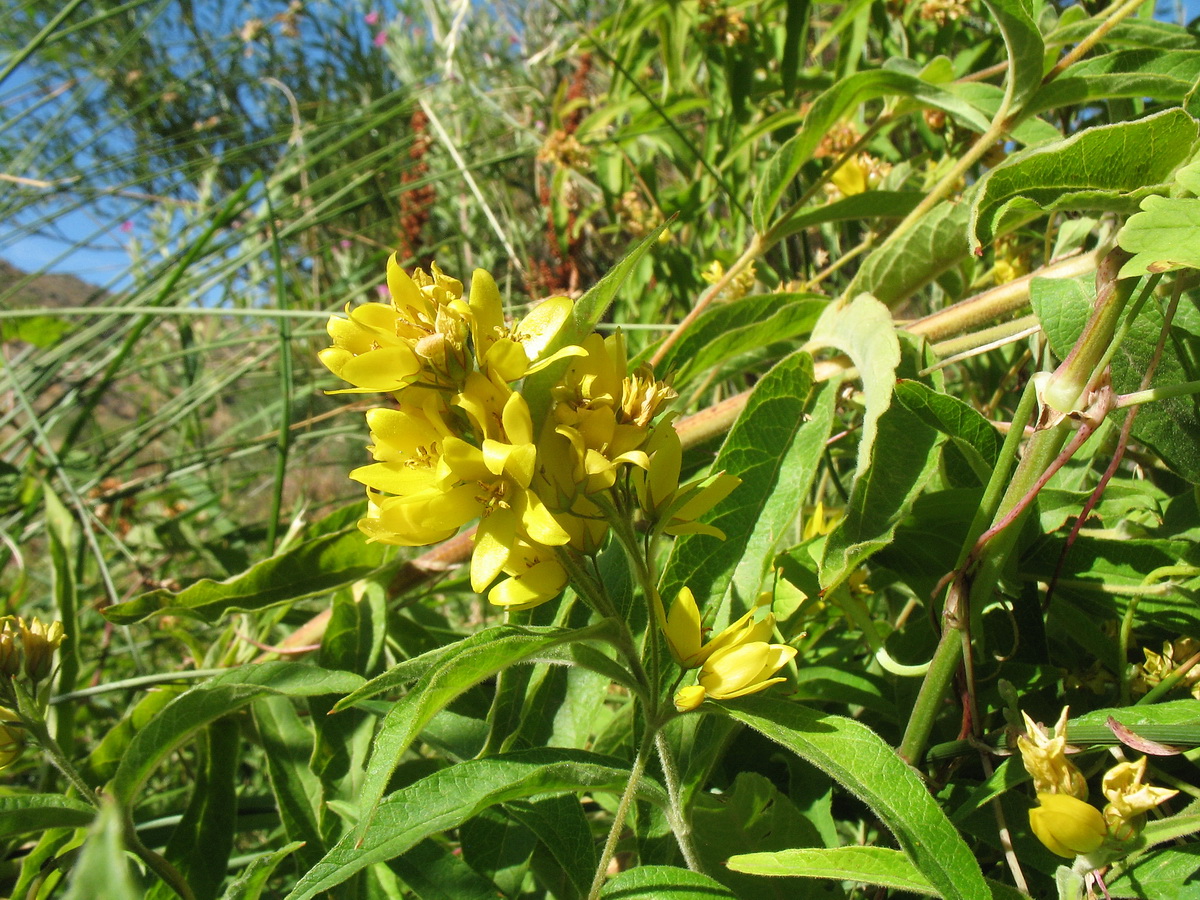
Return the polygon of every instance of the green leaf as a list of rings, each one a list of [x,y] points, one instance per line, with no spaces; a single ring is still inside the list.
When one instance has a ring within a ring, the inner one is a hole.
[[[313,754],[314,735],[301,719],[290,700],[285,697],[266,696],[259,699],[251,708],[266,761],[267,774],[284,833],[298,849],[298,863],[304,869],[311,867],[326,852],[319,822],[322,793],[320,780],[310,767],[309,761]]]
[[[846,846],[835,848],[790,849],[772,852],[756,852],[733,856],[728,861],[728,865],[733,871],[766,876],[791,876],[830,879],[882,886],[929,896],[939,896],[932,885],[902,851],[870,846]]]
[[[1006,223],[1059,210],[1087,210],[1132,212],[1146,195],[1161,192],[1177,167],[1190,158],[1197,135],[1197,122],[1182,109],[1173,109],[1138,120],[1090,128],[1054,144],[1035,147],[1013,155],[987,173],[980,182],[971,212],[970,233],[971,249],[976,252],[1006,227]]]
[[[1031,283],[1030,298],[1031,306],[1056,357],[1064,359],[1081,333],[1090,314],[1095,294],[1093,277],[1083,276],[1073,279],[1056,279],[1034,278]]]
[[[297,697],[349,692],[361,685],[363,679],[351,673],[326,671],[310,665],[292,662],[271,662],[263,664],[243,666],[198,685],[175,699],[154,716],[133,738],[110,784],[111,794],[122,804],[131,804],[138,790],[157,765],[206,725],[242,707],[261,696],[274,694]]]
[[[374,817],[362,832],[350,831],[321,861],[300,879],[286,900],[306,900],[340,884],[367,866],[399,856],[423,838],[455,827],[490,806],[541,795],[568,794],[583,791],[623,792],[630,776],[628,767],[616,760],[583,751],[559,749],[540,749],[463,762],[439,771],[387,796],[376,808]],[[661,806],[667,802],[664,790],[644,777],[638,789],[639,798]]]
[[[1178,24],[1146,18],[1131,17],[1121,21],[1104,36],[1104,45],[1163,50],[1196,50],[1200,44],[1198,36]],[[1104,20],[1091,16],[1077,22],[1062,25],[1047,36],[1047,44],[1074,44],[1091,35]],[[1073,65],[1068,71],[1068,75],[1075,70]],[[1076,65],[1086,65],[1086,60]]]
[[[823,843],[820,832],[801,812],[792,801],[763,776],[752,772],[740,772],[731,788],[718,795],[706,792],[697,794],[692,813],[692,823],[696,847],[706,870],[712,873],[742,900],[789,900],[795,896],[794,885],[746,877],[739,870],[726,868],[726,861],[735,854],[757,851],[781,851],[798,846],[819,846]]]
[[[671,866],[640,866],[621,873],[608,881],[599,895],[604,900],[694,900],[737,900],[736,895],[708,876]]]
[[[1190,49],[1164,53],[1158,50],[1127,50],[1096,57],[1075,63],[1064,74],[1040,89],[1030,102],[1028,111],[1035,113],[1045,110],[1118,98],[1134,98],[1153,97],[1156,103],[1181,103],[1200,77],[1200,50]]]
[[[1005,88],[1009,116],[1022,109],[1026,101],[1040,86],[1043,76],[1044,44],[1033,18],[1033,0],[985,0],[985,3],[997,20],[1005,42],[1009,62]]]
[[[925,194],[918,191],[868,190],[858,194],[800,209],[772,227],[770,234],[773,240],[778,241],[809,228],[829,222],[858,221],[881,219],[902,219],[918,205]]]
[[[505,626],[485,631],[461,641],[451,653],[442,655],[438,663],[427,671],[407,695],[393,705],[379,727],[359,791],[360,831],[365,833],[372,825],[392,774],[401,758],[435,714],[472,686],[514,664],[538,661],[556,645],[575,641],[602,640],[613,634],[613,622],[606,620],[581,629]]]
[[[890,307],[895,307],[966,257],[969,249],[966,232],[969,213],[969,202],[966,195],[958,202],[943,201],[937,204],[896,242],[886,242],[868,255],[854,280],[853,287],[869,294]]]
[[[792,702],[768,697],[755,697],[725,703],[717,707],[723,713],[751,727],[790,750],[832,776],[843,787],[863,800],[891,831],[917,870],[948,900],[986,900],[991,896],[975,857],[913,769],[907,766],[883,740],[866,726],[848,718],[818,713]]]
[[[185,615],[212,623],[228,612],[258,610],[277,604],[329,593],[378,572],[384,564],[389,551],[385,545],[367,542],[356,527],[306,541],[258,563],[243,573],[222,581],[202,579],[177,593],[159,589],[106,608],[102,613],[116,624],[132,624],[157,614]]]
[[[97,809],[86,803],[60,794],[14,794],[0,798],[0,841],[17,835],[54,828],[74,828],[88,825],[96,817]]]
[[[163,855],[180,873],[192,889],[196,900],[212,900],[226,877],[237,817],[237,800],[235,787],[240,745],[240,728],[235,720],[219,720],[207,726],[198,742],[198,761],[191,796],[182,818],[172,833]],[[147,900],[170,900],[176,896],[174,890],[159,881],[146,894]]]
[[[989,124],[972,106],[946,90],[909,73],[880,69],[857,73],[837,82],[815,100],[798,132],[775,153],[763,172],[753,201],[752,220],[756,231],[763,236],[781,224],[770,221],[784,194],[830,128],[862,103],[884,96],[897,96],[910,98],[919,105],[943,110],[972,130],[985,131]]]
[[[122,815],[115,802],[106,799],[94,824],[85,840],[79,857],[72,869],[63,900],[94,900],[101,885],[105,900],[144,900],[143,892],[136,885],[123,842],[123,828]]]
[[[1200,845],[1193,843],[1182,847],[1164,848],[1141,856],[1125,870],[1117,869],[1120,873],[1115,879],[1105,881],[1112,898],[1145,898],[1152,897],[1156,900],[1198,900],[1200,896],[1200,883],[1194,875],[1200,867]]]
[[[254,859],[228,887],[222,896],[222,900],[260,900],[279,863],[301,847],[300,842],[292,842],[274,851]]]
[[[21,341],[42,349],[48,348],[59,342],[73,327],[69,321],[59,317],[47,315],[39,315],[0,321],[0,342]]]
[[[785,486],[780,481],[793,444],[802,428],[813,377],[812,360],[808,353],[798,352],[782,359],[758,382],[723,445],[711,469],[739,477],[743,482],[704,519],[725,534],[724,541],[708,535],[684,535],[677,538],[662,578],[661,594],[670,602],[682,587],[689,586],[701,604],[722,597],[747,549],[763,511],[769,506],[776,491]],[[782,535],[762,535],[776,540]],[[740,598],[748,604],[753,598]]]
[[[589,824],[578,798],[566,795],[529,801],[514,801],[505,805],[509,816],[533,833],[551,853],[560,871],[565,874],[581,896],[586,896],[592,882],[598,861]]]
[[[848,355],[856,367],[863,385],[865,412],[862,426],[855,477],[861,476],[868,466],[875,439],[877,421],[890,404],[896,378],[896,370],[901,361],[901,350],[890,311],[875,298],[867,294],[859,294],[850,302],[840,301],[829,306],[819,320],[808,345],[809,349],[832,347]]]
[[[1134,254],[1121,269],[1119,277],[1129,277],[1181,268],[1200,268],[1200,198],[1149,196],[1141,202],[1141,211],[1130,217],[1118,234],[1117,240],[1122,248]],[[1176,172],[1176,180],[1181,189],[1200,195],[1200,162],[1193,162]]]
[[[922,382],[903,378],[897,384],[895,390],[897,401],[927,425],[949,436],[964,453],[985,484],[997,460],[1002,440],[996,428],[982,415],[972,407],[958,399],[937,391]]]
[[[496,900],[498,893],[496,886],[490,881],[477,873],[457,854],[433,840],[427,839],[419,842],[409,851],[388,861],[388,866],[420,900]]]
[[[656,368],[660,374],[675,372],[673,383],[677,387],[681,387],[743,354],[758,350],[774,342],[787,340],[810,333],[821,312],[829,302],[827,298],[798,293],[751,296],[710,308],[694,322]]]

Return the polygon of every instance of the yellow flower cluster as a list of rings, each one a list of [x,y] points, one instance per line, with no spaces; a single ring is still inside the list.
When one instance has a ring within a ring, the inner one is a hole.
[[[797,650],[787,645],[768,643],[775,630],[775,617],[769,610],[772,598],[768,591],[760,595],[754,608],[707,642],[703,642],[700,613],[691,590],[684,586],[673,602],[669,613],[664,618],[659,601],[656,611],[673,657],[683,669],[700,668],[697,684],[680,689],[673,700],[679,713],[696,709],[705,699],[724,700],[759,692],[785,678],[774,675],[795,657]]]
[[[26,620],[20,617],[6,616],[0,619],[0,678],[5,679],[0,685],[0,696],[12,707],[16,708],[16,696],[12,681],[23,674],[36,695],[37,685],[53,672],[53,657],[65,638],[61,622],[55,621],[48,626],[35,617]],[[25,739],[19,716],[11,709],[0,705],[0,770],[6,768],[20,757]]]
[[[1068,709],[1064,708],[1051,736],[1023,713],[1027,730],[1017,741],[1025,767],[1033,778],[1039,805],[1030,811],[1030,828],[1043,844],[1055,854],[1067,858],[1095,853],[1109,838],[1118,844],[1131,840],[1140,832],[1148,810],[1174,796],[1177,791],[1144,784],[1146,758],[1117,764],[1102,777],[1102,792],[1108,802],[1102,812],[1087,802],[1088,790],[1085,777],[1065,756]]]
[[[358,525],[372,540],[404,546],[421,546],[445,540],[471,521],[479,519],[470,571],[472,588],[509,610],[531,608],[556,596],[568,581],[560,552],[596,553],[608,529],[601,494],[619,483],[635,490],[644,516],[658,532],[679,533],[727,493],[738,482],[725,476],[679,486],[680,444],[670,420],[658,415],[676,394],[646,366],[629,373],[623,337],[590,335],[580,344],[554,348],[558,334],[573,312],[573,302],[563,296],[544,301],[517,323],[505,320],[499,288],[487,271],[475,270],[466,299],[462,284],[437,268],[406,274],[393,255],[386,268],[390,303],[366,303],[330,319],[328,330],[334,344],[319,355],[328,369],[354,386],[345,391],[392,393],[397,407],[373,409],[367,413],[374,462],[350,472],[368,490],[368,514]],[[518,383],[558,361],[570,361],[555,387],[540,430]]]

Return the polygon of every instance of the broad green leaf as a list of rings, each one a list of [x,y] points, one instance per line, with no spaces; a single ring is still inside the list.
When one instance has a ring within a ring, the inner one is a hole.
[[[473,869],[492,881],[498,894],[505,897],[518,896],[529,874],[533,854],[539,843],[537,838],[519,822],[505,815],[501,808],[482,809],[458,826],[457,835],[462,859]]]
[[[847,671],[831,666],[806,665],[798,669],[796,691],[790,695],[796,702],[835,703],[859,706],[872,711],[890,721],[901,722],[901,717],[891,696],[893,692],[889,683],[879,676],[868,673]]]
[[[895,307],[965,258],[968,252],[967,230],[969,211],[968,194],[958,202],[941,201],[895,242],[885,242],[867,256],[855,278],[853,288],[869,294],[890,307]]]
[[[809,294],[792,293],[757,295],[718,305],[702,314],[669,351],[656,370],[663,376],[675,372],[673,384],[680,388],[742,354],[760,349],[773,342],[784,341],[809,333],[828,302],[827,298]]]
[[[157,765],[209,723],[242,707],[261,696],[273,694],[298,697],[350,692],[362,684],[361,677],[345,672],[332,672],[296,662],[272,662],[243,666],[198,685],[176,698],[159,712],[134,736],[113,778],[110,788],[112,795],[123,804],[132,803],[138,790]]]
[[[1157,50],[1127,50],[1088,59],[1074,64],[1064,74],[1040,89],[1030,102],[1029,111],[1034,113],[1057,108],[1117,98],[1134,98],[1151,97],[1160,104],[1181,103],[1200,77],[1200,50],[1190,49],[1163,53]]]
[[[191,797],[180,821],[172,833],[163,855],[180,873],[192,889],[196,900],[213,900],[226,877],[237,817],[237,800],[235,788],[240,746],[240,729],[236,720],[224,719],[210,723],[200,736]],[[176,892],[160,881],[146,893],[147,900],[172,900]]]
[[[1085,276],[1073,279],[1056,279],[1034,278],[1031,283],[1030,296],[1031,306],[1054,353],[1060,360],[1066,357],[1082,330],[1090,314],[1095,294],[1093,277]]]
[[[831,347],[845,353],[855,365],[863,385],[865,411],[855,477],[861,476],[869,464],[879,418],[890,405],[898,367],[901,361],[901,350],[890,311],[875,298],[867,294],[860,294],[851,301],[832,304],[823,313],[814,330],[807,349]]]
[[[1158,849],[1139,857],[1127,868],[1119,867],[1115,870],[1120,873],[1114,878],[1107,878],[1105,883],[1112,898],[1153,898],[1157,900],[1200,900],[1200,884],[1195,875],[1200,866],[1200,845],[1193,843],[1182,846]]]
[[[39,315],[0,321],[0,342],[18,341],[28,343],[42,349],[51,347],[62,339],[74,327],[66,319],[49,315]]]
[[[724,471],[741,479],[741,484],[704,519],[725,534],[724,541],[708,535],[686,534],[677,538],[662,578],[661,592],[668,604],[683,586],[689,586],[700,604],[715,602],[724,595],[761,516],[781,486],[780,480],[792,446],[804,423],[813,376],[812,361],[808,353],[798,352],[782,359],[756,384],[746,406],[732,428],[711,470]],[[754,598],[741,598],[747,604]]]
[[[231,882],[222,896],[222,900],[260,900],[279,863],[301,847],[300,842],[292,842],[272,852],[262,855],[245,867],[235,880]]]
[[[925,195],[918,191],[867,190],[861,193],[813,206],[806,206],[772,227],[770,236],[777,241],[812,227],[829,222],[856,221],[879,219],[901,219],[913,210]]]
[[[797,432],[781,463],[775,487],[756,520],[745,542],[745,550],[732,575],[731,588],[734,595],[746,602],[759,594],[779,551],[794,539],[796,519],[817,473],[835,417],[839,384],[834,381],[822,386],[812,405],[810,413]]]
[[[949,436],[965,454],[985,483],[997,460],[1002,440],[996,428],[975,409],[962,401],[933,389],[921,382],[905,379],[898,381],[895,389],[897,401],[927,425]]]
[[[736,895],[716,881],[706,875],[671,866],[639,866],[621,873],[608,881],[599,895],[604,900],[705,900],[736,900]]]
[[[388,861],[388,866],[420,900],[495,900],[498,894],[496,886],[490,881],[474,871],[459,854],[431,839],[419,841],[410,851]]]
[[[771,852],[753,852],[731,857],[727,864],[733,871],[765,876],[791,876],[856,882],[892,888],[928,896],[938,896],[937,891],[902,851],[870,846],[844,846],[846,847],[789,849]]]
[[[1123,249],[1135,254],[1120,270],[1121,278],[1185,267],[1200,268],[1200,200],[1195,197],[1168,197],[1150,196],[1141,201],[1141,211],[1131,216],[1118,234],[1118,242]],[[1193,162],[1176,172],[1177,192],[1187,191],[1195,195],[1200,194],[1200,162]]]
[[[113,800],[106,800],[84,843],[78,859],[72,869],[63,898],[67,900],[95,900],[101,885],[104,900],[144,900],[144,894],[137,886],[124,845],[122,814]]]
[[[987,900],[991,895],[973,854],[920,779],[877,734],[857,721],[839,716],[819,713],[789,701],[768,697],[755,697],[724,703],[717,708],[725,714],[757,730],[816,766],[865,802],[893,834],[917,870],[948,900]]]
[[[6,840],[16,835],[53,828],[72,828],[86,826],[94,820],[98,811],[88,804],[73,798],[57,794],[12,794],[0,798],[0,840]]]
[[[790,185],[831,127],[864,102],[881,97],[909,97],[917,104],[942,110],[973,130],[985,131],[989,124],[973,107],[950,92],[912,74],[892,70],[878,69],[854,74],[836,83],[815,100],[797,134],[785,143],[767,163],[753,201],[752,220],[756,231],[763,236],[784,223],[771,222],[771,218]]]
[[[537,661],[556,644],[593,639],[601,640],[612,634],[613,623],[606,620],[581,629],[541,628],[500,625],[501,631],[491,629],[466,639],[457,646],[457,651],[426,672],[409,693],[393,705],[379,727],[359,792],[360,830],[363,834],[372,827],[392,773],[402,757],[434,715],[466,690],[512,665]]]
[[[380,675],[366,682],[358,689],[339,700],[334,707],[335,712],[350,708],[365,700],[395,690],[422,679],[428,679],[430,673],[453,667],[454,660],[463,655],[470,657],[495,643],[503,643],[519,655],[518,661],[529,661],[528,655],[547,654],[557,647],[592,640],[608,642],[614,633],[612,623],[602,622],[577,629],[548,626],[501,625],[486,629],[455,643],[440,647],[399,663]],[[618,681],[628,681],[628,674],[622,674]]]
[[[319,808],[322,798],[321,782],[308,763],[313,754],[314,734],[300,718],[292,701],[285,697],[266,696],[254,703],[252,709],[255,723],[266,761],[266,771],[284,832],[297,848],[299,865],[304,869],[311,867],[324,853],[325,848],[319,823]]]
[[[1005,228],[1005,223],[1058,210],[1088,210],[1132,212],[1146,195],[1161,192],[1177,168],[1190,158],[1197,135],[1197,122],[1183,110],[1171,109],[1136,121],[1092,127],[1054,144],[1035,147],[1013,155],[987,173],[979,183],[971,213],[970,232],[971,248],[975,252]]]
[[[1185,50],[1200,49],[1200,36],[1177,24],[1148,18],[1131,17],[1121,21],[1105,35],[1103,43],[1107,45],[1163,50]],[[1087,18],[1080,21],[1062,25],[1047,36],[1046,44],[1076,44],[1093,33],[1103,20],[1098,18]],[[1075,65],[1087,65],[1085,61]],[[1074,65],[1066,75],[1074,71]]]
[[[766,881],[737,874],[740,870],[726,869],[726,861],[736,854],[757,851],[780,851],[799,846],[821,846],[823,842],[819,831],[801,812],[791,800],[762,775],[750,772],[740,772],[731,787],[718,795],[706,792],[697,794],[692,812],[692,822],[695,844],[705,869],[744,900],[790,900],[795,897],[794,885],[778,881]]]
[[[582,751],[558,749],[538,749],[495,757],[466,761],[439,771],[387,796],[376,808],[374,817],[362,833],[352,829],[321,861],[300,879],[286,900],[306,900],[340,884],[365,867],[398,856],[424,838],[455,827],[490,806],[541,795],[603,791],[620,793],[629,781],[629,768],[619,761]],[[666,803],[665,791],[644,777],[638,789],[639,798],[661,806]]]
[[[1005,86],[1008,111],[1010,115],[1022,109],[1027,100],[1040,86],[1043,76],[1044,44],[1033,18],[1033,0],[984,0],[999,24],[1007,50],[1009,63]]]
[[[354,528],[305,541],[258,563],[243,573],[222,581],[202,579],[177,593],[159,589],[106,608],[102,613],[116,624],[132,624],[158,614],[184,615],[212,623],[228,612],[257,610],[277,604],[328,593],[378,572],[384,564],[389,552],[385,545],[367,542],[361,532]]]
[[[1110,717],[1137,734],[1151,726],[1147,734],[1153,740],[1164,743],[1180,743],[1186,745],[1200,745],[1200,700],[1189,698],[1151,705],[1095,710],[1069,720],[1068,727],[1072,739],[1085,740],[1089,743],[1116,744],[1118,740],[1108,727],[1107,722]]]
[[[529,801],[516,801],[506,804],[507,813],[537,837],[553,856],[559,870],[564,873],[581,896],[586,896],[597,866],[596,846],[588,822],[578,798],[570,794]]]

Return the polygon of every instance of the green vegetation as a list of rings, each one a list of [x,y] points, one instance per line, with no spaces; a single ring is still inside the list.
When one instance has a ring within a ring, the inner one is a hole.
[[[1149,1],[1073,4],[1029,0],[807,0],[355,5],[328,1],[70,3],[0,11],[0,253],[54,241],[74,269],[118,246],[122,266],[86,274],[104,289],[82,300],[39,302],[37,273],[0,288],[0,584],[9,617],[0,619],[0,892],[9,897],[216,898],[532,898],[1017,897],[1196,897],[1200,743],[1200,31],[1153,19]]]

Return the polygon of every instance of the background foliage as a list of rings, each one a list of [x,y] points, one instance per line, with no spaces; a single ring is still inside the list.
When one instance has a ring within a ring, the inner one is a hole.
[[[638,724],[606,631],[572,595],[510,623],[468,589],[464,536],[427,551],[368,546],[354,526],[364,503],[345,472],[365,461],[361,397],[326,396],[337,384],[315,361],[330,310],[377,298],[388,254],[465,277],[487,267],[514,310],[552,294],[582,295],[623,259],[602,328],[622,325],[633,351],[674,376],[687,474],[727,469],[744,483],[710,518],[728,537],[683,536],[662,561],[664,598],[689,584],[718,629],[744,612],[762,587],[775,591],[780,637],[800,650],[785,686],[669,725],[684,795],[671,798],[653,765],[640,787],[605,897],[876,895],[877,887],[951,897],[1055,896],[1056,859],[1029,833],[1027,774],[1004,753],[1019,708],[1048,723],[1068,703],[1085,773],[1102,769],[1110,715],[1138,738],[1182,752],[1152,757],[1155,781],[1181,790],[1170,811],[1192,812],[1200,702],[1187,693],[1198,640],[1198,344],[1200,31],[1154,18],[1151,2],[715,2],[426,4],[87,2],[13,4],[0,14],[0,250],[18,263],[36,238],[104,286],[84,304],[30,309],[28,280],[15,275],[0,301],[5,402],[0,411],[0,519],[7,612],[65,623],[48,732],[101,801],[98,810],[29,744],[0,795],[4,890],[12,897],[84,896],[99,878],[119,897],[172,895],[127,849],[135,838],[179,869],[196,897],[585,897],[637,746]],[[1194,842],[1136,854],[1108,874],[1112,897],[1198,897]],[[686,871],[663,810],[685,808],[706,875]],[[616,550],[599,558],[639,630],[647,621]],[[1034,504],[978,551],[971,546],[1048,474]],[[1115,243],[1126,255],[1095,274]]]

